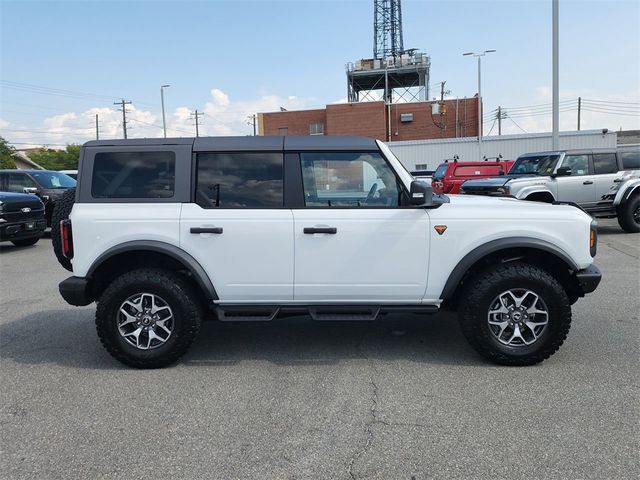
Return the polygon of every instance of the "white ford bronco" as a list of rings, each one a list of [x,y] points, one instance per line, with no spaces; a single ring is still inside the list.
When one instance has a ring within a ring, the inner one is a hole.
[[[508,175],[486,179],[469,180],[464,182],[460,190],[462,194],[501,196],[510,196],[518,199],[551,203],[555,201],[574,202],[593,216],[599,218],[617,218],[619,224],[624,231],[631,233],[640,232],[640,146],[621,146],[615,149],[571,150],[548,152],[528,153],[519,157],[510,169]]]
[[[101,341],[110,354],[125,364],[141,368],[163,367],[177,360],[196,338],[202,319],[209,316],[221,321],[269,321],[280,315],[308,315],[315,320],[372,320],[387,313],[428,314],[443,308],[457,309],[464,336],[479,353],[495,362],[508,365],[532,365],[549,357],[562,345],[570,328],[572,303],[596,288],[602,275],[593,263],[597,241],[596,222],[579,208],[502,198],[433,195],[430,185],[414,180],[384,143],[361,137],[231,137],[93,141],[82,146],[77,191],[68,193],[56,208],[53,241],[58,260],[74,274],[59,284],[60,295],[73,306],[97,302],[96,327]]]

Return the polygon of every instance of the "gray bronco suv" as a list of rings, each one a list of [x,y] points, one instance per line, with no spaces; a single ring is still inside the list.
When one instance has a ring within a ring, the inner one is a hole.
[[[627,232],[640,232],[640,146],[626,146],[613,149],[571,150],[530,153],[520,156],[509,171],[508,175],[488,179],[468,180],[461,186],[461,193],[471,195],[508,196],[518,199],[552,203],[556,201],[575,203],[593,216],[599,218],[617,218],[622,229]]]

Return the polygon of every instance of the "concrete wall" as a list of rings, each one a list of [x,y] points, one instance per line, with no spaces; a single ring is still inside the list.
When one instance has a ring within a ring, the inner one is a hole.
[[[433,170],[446,159],[451,159],[455,155],[459,156],[460,161],[474,161],[479,159],[479,154],[477,137],[467,137],[463,138],[428,140],[389,143],[390,148],[409,170],[414,170],[417,164],[427,164],[429,170]],[[496,157],[501,154],[504,159],[516,159],[519,155],[531,152],[551,150],[551,133],[508,135],[483,137],[483,156],[490,157]],[[590,131],[560,132],[560,149],[588,148],[616,148],[616,132],[608,132],[604,135],[601,130],[588,130]]]

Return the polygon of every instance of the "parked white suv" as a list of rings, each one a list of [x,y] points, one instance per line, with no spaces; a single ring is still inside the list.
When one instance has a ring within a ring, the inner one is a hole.
[[[486,179],[469,180],[463,183],[460,192],[464,194],[499,196],[509,196],[519,199],[550,203],[557,201],[576,203],[594,217],[601,218],[617,218],[620,225],[625,231],[631,233],[640,232],[640,146],[622,146],[614,149],[572,150],[549,152],[528,153],[519,157],[510,169],[508,175]]]
[[[203,317],[210,313],[220,321],[272,320],[279,314],[309,314],[314,320],[373,320],[384,313],[436,313],[442,306],[457,309],[464,334],[479,353],[500,364],[530,365],[550,357],[565,340],[571,321],[571,304],[596,288],[602,275],[592,262],[596,251],[596,225],[588,215],[573,206],[518,202],[513,199],[433,196],[430,185],[414,180],[384,143],[361,137],[293,137],[285,136],[96,141],[85,143],[81,152],[78,187],[74,198],[70,193],[55,212],[60,229],[52,234],[61,263],[74,273],[58,286],[63,298],[73,306],[97,302],[96,323],[101,342],[115,358],[134,367],[149,368],[171,364],[184,353],[195,338]]]

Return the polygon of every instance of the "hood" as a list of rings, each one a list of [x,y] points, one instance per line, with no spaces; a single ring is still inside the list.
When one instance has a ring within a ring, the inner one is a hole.
[[[505,175],[503,176],[480,179],[474,179],[468,180],[462,184],[462,188],[466,188],[470,187],[488,189],[501,187],[510,182],[520,179],[525,179],[529,180],[537,175]]]
[[[0,192],[0,200],[3,204],[16,203],[31,203],[40,204],[40,199],[35,195],[31,194],[8,192]]]

